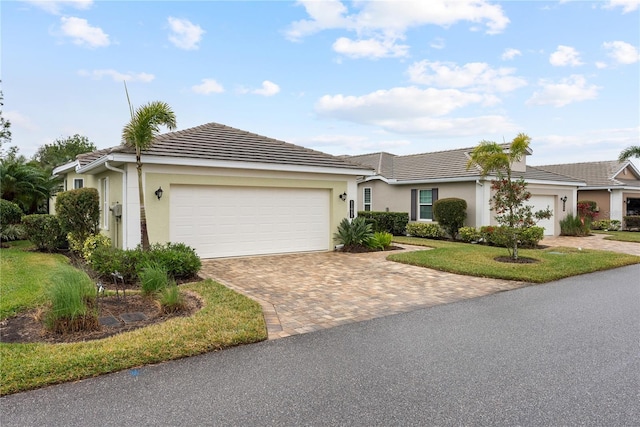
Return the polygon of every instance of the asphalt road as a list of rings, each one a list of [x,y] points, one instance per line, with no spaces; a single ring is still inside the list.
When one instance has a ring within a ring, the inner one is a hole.
[[[28,425],[39,426],[164,426],[307,425],[326,426],[349,425],[374,426],[436,425],[573,426],[640,426],[640,266],[633,266],[516,290],[467,301],[238,348],[0,398],[0,423],[3,427]]]

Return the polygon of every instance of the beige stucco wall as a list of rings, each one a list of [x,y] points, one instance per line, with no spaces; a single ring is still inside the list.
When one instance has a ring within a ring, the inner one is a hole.
[[[611,195],[609,191],[605,190],[578,190],[578,201],[592,201],[596,202],[598,210],[598,215],[596,219],[611,219]]]
[[[147,215],[148,231],[151,242],[168,242],[170,237],[169,223],[172,185],[199,185],[297,188],[330,189],[330,241],[326,244],[329,248],[333,247],[333,234],[342,219],[349,216],[349,198],[358,201],[355,176],[296,172],[266,171],[214,168],[173,166],[144,165],[145,206]],[[129,203],[126,208],[127,217],[126,231],[127,229],[126,245],[133,248],[140,242],[139,221],[139,208],[135,167],[129,166],[127,174],[127,190]],[[159,201],[154,193],[160,186],[163,190],[163,196]],[[347,192],[347,201],[340,200],[338,195]]]

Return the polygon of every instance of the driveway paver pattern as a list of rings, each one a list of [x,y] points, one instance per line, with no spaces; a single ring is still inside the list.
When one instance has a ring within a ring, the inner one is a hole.
[[[623,242],[611,240],[604,240],[608,236],[604,234],[596,234],[591,236],[579,237],[563,236],[549,237],[545,237],[541,244],[548,246],[555,246],[576,247],[586,249],[604,250],[623,253],[640,256],[640,244],[632,242]]]
[[[200,275],[217,281],[257,301],[262,305],[270,339],[279,338],[400,313],[441,304],[453,302],[526,286],[526,283],[458,275],[389,261],[385,259],[391,252],[378,252],[358,254],[333,252],[322,252],[253,257],[203,260],[203,265]],[[424,250],[428,248],[402,245],[403,250]]]

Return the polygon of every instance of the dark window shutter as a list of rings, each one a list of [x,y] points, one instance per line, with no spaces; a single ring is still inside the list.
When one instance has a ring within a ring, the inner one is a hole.
[[[433,188],[432,191],[432,203],[435,203],[438,199],[438,188]]]
[[[410,220],[412,221],[416,221],[417,219],[417,189],[411,189],[411,207]]]

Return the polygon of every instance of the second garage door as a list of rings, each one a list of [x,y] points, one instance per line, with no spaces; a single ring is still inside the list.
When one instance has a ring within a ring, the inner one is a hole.
[[[324,250],[329,250],[330,228],[329,220],[330,214],[330,191],[324,189],[195,186],[178,185],[171,186],[170,199],[170,238],[172,242],[182,242],[194,248],[200,257],[209,258]]]

